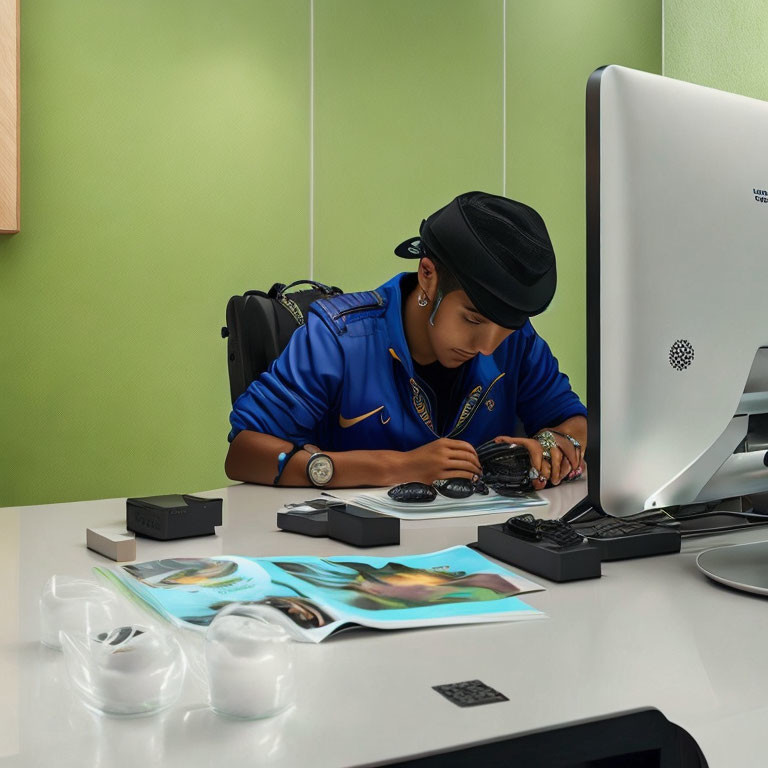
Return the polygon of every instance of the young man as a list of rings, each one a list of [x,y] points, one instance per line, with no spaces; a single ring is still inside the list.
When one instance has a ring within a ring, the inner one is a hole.
[[[491,439],[525,445],[530,454],[536,490],[580,475],[586,438],[586,411],[546,345],[528,320],[548,307],[556,288],[555,257],[544,222],[532,207],[498,196],[474,191],[461,195],[421,223],[420,238],[403,242],[394,252],[401,257],[419,259],[417,272],[399,274],[376,290],[317,301],[281,356],[233,404],[226,471],[231,479],[266,484],[342,487],[383,486],[456,477],[475,479],[482,471],[474,448]],[[529,437],[512,437],[519,420]]]

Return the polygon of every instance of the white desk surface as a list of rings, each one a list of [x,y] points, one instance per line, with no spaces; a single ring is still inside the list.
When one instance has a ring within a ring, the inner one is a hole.
[[[328,766],[371,765],[653,707],[695,736],[712,768],[745,768],[768,765],[763,735],[768,719],[768,605],[764,598],[736,592],[712,583],[696,570],[695,554],[716,544],[768,538],[768,529],[684,541],[682,554],[603,564],[603,578],[558,585],[533,576],[549,589],[524,598],[550,616],[537,621],[384,632],[352,631],[318,645],[298,644],[299,700],[293,709],[269,721],[239,722],[220,718],[207,708],[205,688],[190,674],[180,701],[162,715],[126,721],[89,713],[66,686],[62,655],[39,644],[37,599],[46,580],[55,573],[89,577],[91,566],[111,563],[85,548],[85,529],[124,522],[125,500],[113,500],[0,509],[3,543],[0,570],[4,608],[0,632],[0,766],[155,766],[192,768],[211,765]],[[139,539],[138,561],[177,556],[339,554],[361,551],[327,539],[313,539],[276,530],[274,513],[282,503],[316,496],[308,489],[279,490],[242,485],[201,494],[225,497],[224,523],[216,536],[165,543]],[[371,555],[421,553],[476,540],[476,525],[505,520],[504,514],[491,516],[402,523],[401,546],[364,550]],[[505,693],[510,701],[462,710],[431,690],[433,685],[477,678]],[[561,514],[585,493],[583,481],[546,492],[551,517]]]

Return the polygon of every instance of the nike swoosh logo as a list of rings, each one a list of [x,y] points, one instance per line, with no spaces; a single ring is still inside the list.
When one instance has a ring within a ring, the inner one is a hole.
[[[384,406],[383,404],[377,408],[369,412],[351,419],[348,419],[339,414],[339,425],[343,428],[348,428],[383,410]]]

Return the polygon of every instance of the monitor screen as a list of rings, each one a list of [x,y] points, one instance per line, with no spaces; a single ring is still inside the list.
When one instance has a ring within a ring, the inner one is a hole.
[[[587,85],[587,297],[588,503],[621,518],[648,510],[681,506],[768,491],[768,441],[764,427],[768,407],[768,103],[618,66],[607,66],[593,73]]]

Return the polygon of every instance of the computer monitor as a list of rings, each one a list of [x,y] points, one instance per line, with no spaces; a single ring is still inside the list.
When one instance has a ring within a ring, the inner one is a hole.
[[[768,303],[768,103],[618,66],[606,66],[592,73],[587,86],[587,333],[588,469],[587,504],[608,514],[623,518],[650,510],[670,509],[768,491]]]

